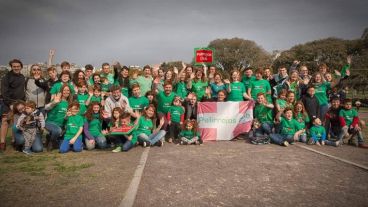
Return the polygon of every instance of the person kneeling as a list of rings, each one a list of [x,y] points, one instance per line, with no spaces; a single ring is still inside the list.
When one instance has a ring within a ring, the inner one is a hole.
[[[65,153],[69,151],[72,145],[74,153],[75,152],[81,152],[82,150],[82,136],[81,136],[83,129],[84,122],[84,118],[83,117],[79,115],[80,106],[79,103],[73,103],[69,105],[67,113],[65,119],[67,120],[65,133],[64,138],[60,146],[60,153]]]

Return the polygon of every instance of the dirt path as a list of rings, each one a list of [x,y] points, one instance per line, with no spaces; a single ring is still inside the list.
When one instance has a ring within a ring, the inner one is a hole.
[[[164,150],[152,147],[146,166],[136,200],[135,206],[366,206],[368,202],[368,172],[352,166],[305,150],[294,146],[286,148],[274,145],[255,146],[239,141],[235,142],[225,142],[209,143],[202,146],[180,146],[166,145]],[[326,151],[342,155],[347,159],[356,160],[365,165],[368,157],[366,152],[356,148],[345,146],[340,149],[325,147]]]

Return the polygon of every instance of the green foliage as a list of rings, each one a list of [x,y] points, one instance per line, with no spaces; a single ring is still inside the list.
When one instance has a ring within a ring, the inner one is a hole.
[[[210,42],[208,46],[209,48],[213,48],[215,50],[214,52],[215,64],[221,67],[222,66],[226,71],[230,71],[235,68],[239,69],[250,66],[255,68],[259,67],[263,67],[271,64],[271,55],[258,45],[254,41],[237,38],[230,39],[217,39]]]

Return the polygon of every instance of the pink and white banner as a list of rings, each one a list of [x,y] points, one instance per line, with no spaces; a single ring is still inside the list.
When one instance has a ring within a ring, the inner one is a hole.
[[[199,125],[199,130],[201,134],[202,139],[205,141],[226,140],[230,140],[235,137],[242,133],[249,132],[252,126],[254,101],[243,101],[241,102],[202,102],[198,103],[198,114],[197,118]]]

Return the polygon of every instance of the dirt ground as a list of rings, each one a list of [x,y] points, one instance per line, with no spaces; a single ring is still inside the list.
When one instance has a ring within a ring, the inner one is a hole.
[[[331,159],[295,146],[283,147],[275,145],[256,145],[247,144],[242,141],[235,142],[227,142],[207,143],[202,146],[179,146],[169,145],[163,150],[156,148],[151,149],[136,200],[135,206],[279,206],[368,206],[368,172],[359,168]],[[324,151],[332,152],[346,159],[356,159],[364,165],[367,161],[368,155],[367,150],[346,146],[339,148],[326,146],[320,148]]]
[[[142,148],[136,148],[127,153],[113,153],[109,151],[86,151],[79,153],[72,152],[62,155],[54,151],[50,153],[45,152],[31,156],[26,156],[20,152],[8,151],[0,156],[0,193],[1,199],[0,206],[103,206],[117,206],[119,205],[130,182],[140,158],[142,152]]]

